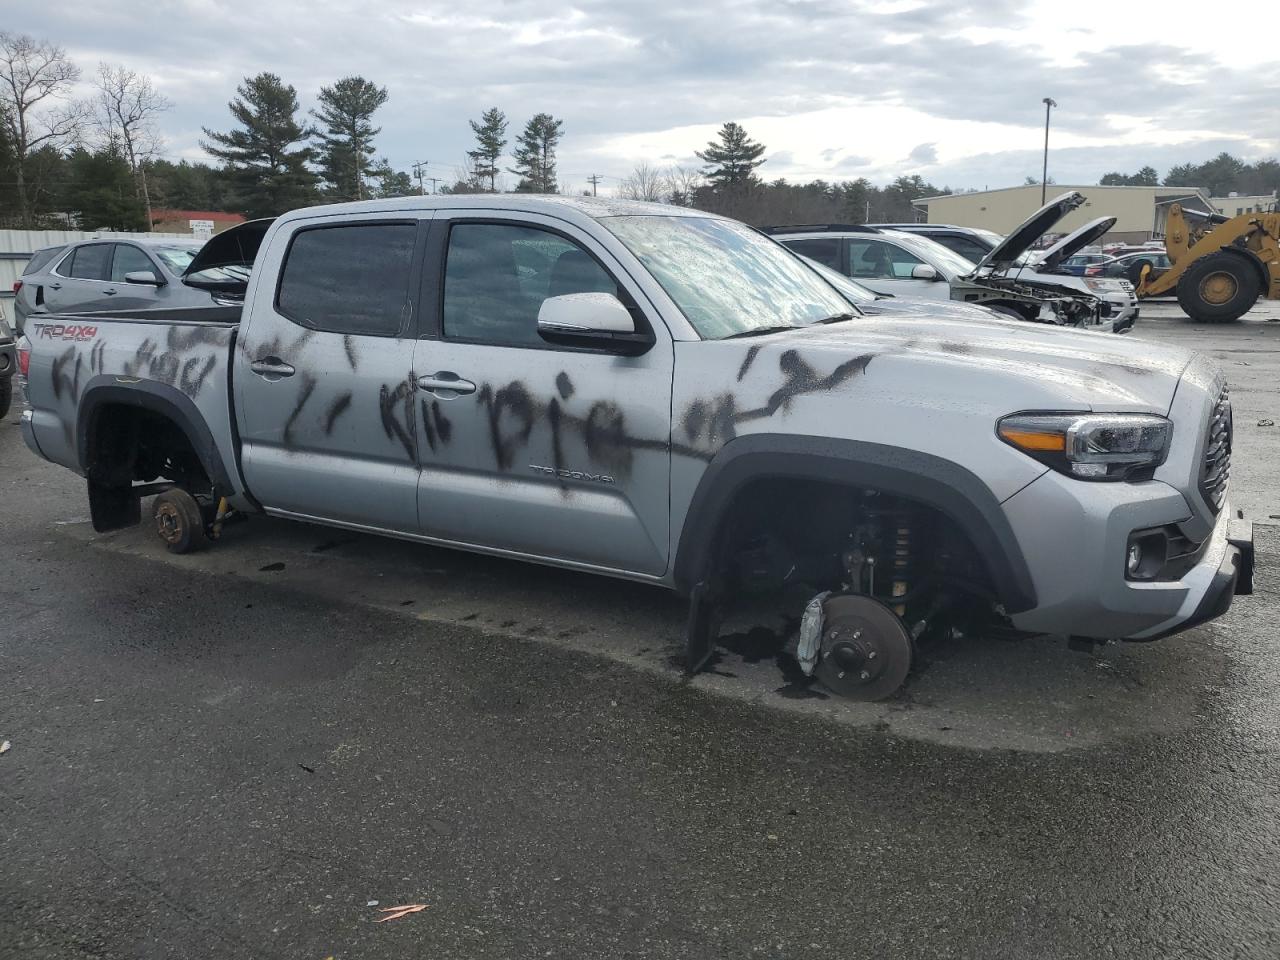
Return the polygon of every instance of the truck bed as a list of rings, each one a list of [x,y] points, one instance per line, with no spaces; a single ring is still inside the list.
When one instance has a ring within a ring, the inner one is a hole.
[[[113,405],[154,410],[180,425],[225,491],[237,494],[242,488],[236,463],[232,411],[231,371],[241,309],[239,305],[170,309],[50,314],[30,317],[25,330],[31,349],[27,394],[31,412],[29,424],[30,438],[44,457],[87,476],[93,472],[86,440],[97,418]]]

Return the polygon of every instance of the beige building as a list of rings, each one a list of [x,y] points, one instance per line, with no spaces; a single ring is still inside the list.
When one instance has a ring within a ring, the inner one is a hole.
[[[1266,212],[1276,209],[1277,199],[1277,194],[1244,196],[1232,193],[1227,196],[1211,198],[1211,202],[1217,211],[1225,216],[1231,217],[1247,213],[1257,213]]]
[[[1053,230],[1057,233],[1070,232],[1090,221],[1104,216],[1115,216],[1118,222],[1100,243],[1139,243],[1164,237],[1168,206],[1175,202],[1197,209],[1214,210],[1212,202],[1203,189],[1191,187],[1069,185],[1050,184],[1047,193],[1049,199],[1070,191],[1078,191],[1086,197],[1086,203],[1063,219]],[[987,229],[1006,235],[1041,206],[1041,186],[1037,184],[992,190],[921,198],[912,202],[924,214],[927,222]]]

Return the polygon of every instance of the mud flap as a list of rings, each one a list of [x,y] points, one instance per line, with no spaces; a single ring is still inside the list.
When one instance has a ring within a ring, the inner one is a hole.
[[[685,675],[693,675],[700,671],[712,657],[719,627],[719,615],[709,587],[705,581],[700,581],[691,591],[685,650]]]
[[[111,486],[89,479],[88,484],[88,495],[92,524],[96,532],[107,532],[138,524],[141,519],[140,498],[131,486]]]

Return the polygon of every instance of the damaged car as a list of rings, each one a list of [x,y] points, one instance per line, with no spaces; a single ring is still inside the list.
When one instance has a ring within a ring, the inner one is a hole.
[[[609,199],[509,195],[407,197],[300,209],[277,219],[240,247],[232,230],[206,256],[239,306],[31,317],[19,350],[27,381],[21,431],[32,451],[85,477],[93,528],[104,532],[140,523],[145,500],[152,528],[170,551],[191,552],[232,533],[229,520],[261,514],[624,578],[688,596],[685,666],[695,672],[710,659],[726,612],[761,603],[796,617],[796,656],[810,679],[852,699],[889,697],[909,674],[918,643],[945,643],[955,629],[1151,641],[1216,617],[1252,585],[1252,529],[1229,502],[1232,424],[1229,388],[1214,361],[1171,347],[1004,319],[948,316],[927,306],[871,316],[779,243],[736,221],[690,209]]]
[[[1045,205],[1005,238],[979,230],[967,250],[987,248],[975,262],[923,230],[874,227],[841,225],[774,227],[766,231],[795,251],[813,258],[880,293],[940,300],[948,299],[985,306],[1016,318],[1060,325],[1127,333],[1138,317],[1138,304],[1132,285],[1120,280],[1085,279],[1071,274],[1061,263],[1110,229],[1116,218],[1099,218],[1061,239],[1045,252],[1031,251],[1031,246],[1066,215],[1086,201],[1080,193],[1068,193]]]

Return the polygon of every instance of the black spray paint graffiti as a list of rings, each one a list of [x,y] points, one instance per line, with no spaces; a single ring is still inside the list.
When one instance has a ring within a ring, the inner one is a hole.
[[[286,421],[283,430],[282,438],[285,446],[293,446],[292,430],[303,409],[315,390],[317,383],[315,376],[310,374],[303,374],[299,394],[292,412]]]
[[[52,361],[51,368],[52,386],[55,399],[61,399],[64,389],[74,403],[79,399],[80,379],[84,361],[82,355],[78,354],[76,346],[71,346]],[[73,374],[69,376],[64,369],[69,365],[74,357]]]
[[[447,445],[451,439],[452,431],[452,423],[443,412],[438,400],[432,400],[429,405],[425,397],[422,401],[422,413],[424,428],[428,445],[432,452],[436,452],[438,445]]]
[[[325,415],[325,435],[331,435],[338,418],[350,408],[352,401],[352,392],[347,391],[334,398]]]
[[[384,383],[380,389],[379,406],[381,422],[385,433],[388,439],[395,439],[400,442],[411,461],[415,456],[414,438],[416,433],[415,408],[416,376],[411,370],[409,377],[392,388]],[[404,422],[399,421],[398,412],[403,412]]]
[[[188,327],[170,327],[166,336],[166,348],[162,353],[154,339],[147,338],[137,347],[132,358],[124,363],[123,372],[126,377],[143,376],[176,387],[193,400],[198,396],[210,376],[219,365],[220,351],[191,356],[187,354],[199,347],[224,347],[229,344],[232,332],[225,328],[192,326]],[[97,361],[100,370],[103,363],[103,353],[99,352]]]

